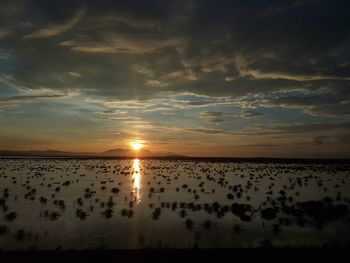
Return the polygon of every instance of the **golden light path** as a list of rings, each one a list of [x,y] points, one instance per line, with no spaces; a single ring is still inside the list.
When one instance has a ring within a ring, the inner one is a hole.
[[[134,195],[135,200],[137,204],[141,201],[141,171],[140,166],[141,168],[140,160],[138,159],[134,159],[133,162],[133,174],[132,179],[133,183],[133,187],[132,191]]]

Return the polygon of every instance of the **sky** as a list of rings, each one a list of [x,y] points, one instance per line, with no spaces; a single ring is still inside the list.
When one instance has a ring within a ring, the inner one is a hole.
[[[350,158],[350,1],[332,0],[254,1],[210,0],[170,0],[86,1],[0,0],[0,149],[23,150],[55,150],[81,152],[102,152],[110,149],[130,147],[130,142],[141,141],[147,150],[154,152],[166,152],[192,156],[344,158]]]

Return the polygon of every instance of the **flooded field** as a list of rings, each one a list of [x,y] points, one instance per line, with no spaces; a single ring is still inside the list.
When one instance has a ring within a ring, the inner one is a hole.
[[[317,247],[327,245],[348,246],[350,241],[350,216],[349,212],[350,196],[350,164],[316,164],[308,163],[216,162],[193,160],[109,159],[52,159],[2,158],[0,162],[0,249],[7,250],[38,249],[43,250],[157,248],[218,248],[271,246],[276,247]]]

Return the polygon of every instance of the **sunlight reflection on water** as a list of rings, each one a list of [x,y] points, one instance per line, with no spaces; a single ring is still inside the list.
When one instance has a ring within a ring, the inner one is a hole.
[[[141,201],[141,171],[140,166],[141,168],[140,160],[138,159],[134,159],[133,162],[133,172],[132,179],[133,183],[132,187],[132,191],[134,195],[135,200],[137,204]]]

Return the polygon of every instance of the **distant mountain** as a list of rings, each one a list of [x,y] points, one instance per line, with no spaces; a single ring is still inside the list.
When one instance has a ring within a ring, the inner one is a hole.
[[[130,150],[119,148],[117,149],[110,149],[104,152],[100,153],[98,153],[98,155],[105,156],[130,156]]]
[[[128,149],[118,148],[116,149],[111,149],[104,152],[97,154],[100,156],[106,156],[125,157],[134,156],[136,155],[142,157],[149,157],[154,155],[151,151],[144,149],[139,150],[136,154],[134,151]]]
[[[129,149],[118,148],[116,149],[111,149],[100,153],[88,152],[71,152],[52,150],[41,151],[37,150],[24,151],[4,150],[0,150],[0,156],[35,157],[137,157],[177,157],[181,156],[171,153],[162,153],[160,152],[154,153],[146,149],[142,149],[136,153]]]

